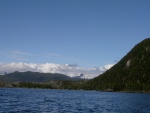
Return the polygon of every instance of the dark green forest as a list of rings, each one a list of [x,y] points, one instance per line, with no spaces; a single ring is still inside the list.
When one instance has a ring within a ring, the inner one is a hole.
[[[107,71],[103,74],[89,81],[85,84],[84,83],[84,88],[87,89],[94,90],[92,89],[101,90],[108,90],[110,89],[114,91],[139,91],[143,92],[146,91],[150,91],[150,38],[148,38],[143,41],[135,46],[132,50],[115,65],[109,70]]]
[[[71,89],[75,90],[79,90],[81,87],[81,85],[86,81],[51,81],[42,83],[30,82],[21,82],[11,83],[11,87],[15,87],[26,88],[36,88],[51,89],[70,89],[71,91]]]

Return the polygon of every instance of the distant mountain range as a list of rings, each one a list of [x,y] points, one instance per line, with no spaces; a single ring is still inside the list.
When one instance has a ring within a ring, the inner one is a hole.
[[[117,91],[142,91],[142,92],[146,91],[150,91],[150,38],[143,40],[142,42],[138,44],[124,57],[115,65],[112,68],[101,75],[91,80],[90,80],[85,84],[84,89],[98,90]]]
[[[46,82],[56,80],[54,81],[63,80],[61,81],[68,80],[82,80],[82,78],[78,77],[74,77],[72,78],[68,76],[62,74],[54,73],[56,74],[49,73],[45,73],[33,72],[27,71],[29,72],[21,72],[15,71],[17,72],[10,73],[6,75],[1,75],[0,77],[0,81],[5,82]]]

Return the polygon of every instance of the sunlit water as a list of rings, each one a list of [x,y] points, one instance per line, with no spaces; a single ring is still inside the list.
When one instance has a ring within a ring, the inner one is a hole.
[[[104,92],[92,91],[85,91],[65,90],[59,90],[39,89],[31,89],[11,88],[0,88],[0,113],[52,113],[150,113],[150,94],[127,93]]]

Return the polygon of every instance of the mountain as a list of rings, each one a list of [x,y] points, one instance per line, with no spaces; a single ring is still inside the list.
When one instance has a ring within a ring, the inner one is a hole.
[[[71,78],[76,81],[84,80],[88,80],[89,79],[85,78],[84,74],[81,73],[79,76],[75,76]]]
[[[150,38],[147,38],[138,44],[125,56],[115,65],[110,69],[101,75],[87,82],[84,87],[86,89],[104,90],[111,91],[139,91],[143,92],[146,91],[150,91]]]
[[[0,81],[7,82],[46,82],[54,80],[72,80],[72,78],[62,74],[60,74],[54,73],[56,74],[49,73],[45,73],[33,72],[27,71],[29,72],[19,72],[18,71],[5,75],[1,75],[0,77]]]

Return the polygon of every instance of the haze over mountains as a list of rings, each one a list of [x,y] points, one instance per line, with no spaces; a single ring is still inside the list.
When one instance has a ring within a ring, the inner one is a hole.
[[[109,69],[114,65],[112,64],[106,65],[102,67],[98,68],[87,68],[79,67],[78,65],[72,64],[56,64],[50,63],[42,64],[26,63],[20,62],[18,63],[4,63],[6,64],[2,63],[0,65],[0,73],[5,73],[3,72],[11,73],[16,71],[23,72],[29,71],[33,72],[48,73],[58,73],[66,75],[70,77],[80,76],[81,73],[83,73],[84,77],[82,78],[89,79],[93,78],[95,77]]]

